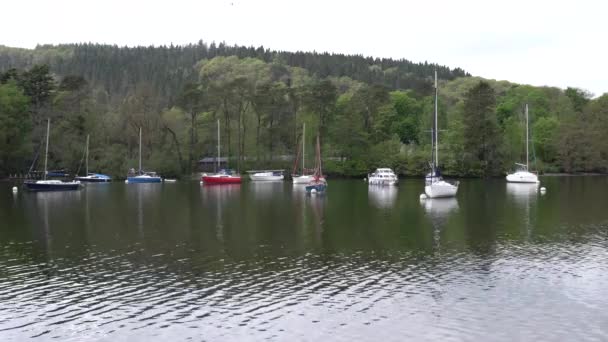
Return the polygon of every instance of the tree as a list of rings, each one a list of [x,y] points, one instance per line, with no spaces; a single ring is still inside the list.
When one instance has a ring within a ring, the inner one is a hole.
[[[206,92],[202,84],[192,83],[187,83],[183,89],[177,100],[177,105],[184,110],[187,115],[190,122],[190,138],[189,161],[188,166],[189,170],[192,170],[195,160],[194,156],[196,152],[194,151],[197,138],[196,135],[196,123],[198,115],[203,111],[205,102]]]
[[[582,112],[584,108],[589,102],[592,96],[592,94],[585,90],[577,88],[569,87],[565,90],[565,95],[570,99],[574,107],[577,112]]]
[[[407,144],[414,143],[418,143],[420,131],[420,118],[422,110],[421,104],[412,96],[410,92],[397,91],[390,93],[391,101],[396,113],[394,120],[391,125],[391,131],[399,136],[401,142]]]
[[[478,169],[481,174],[487,176],[500,172],[502,165],[499,154],[500,143],[501,143],[496,120],[496,98],[494,90],[487,82],[481,81],[467,92],[464,101],[464,118],[465,148],[468,157],[469,165],[474,169]]]
[[[22,170],[24,162],[30,153],[29,135],[31,130],[31,126],[28,114],[29,99],[25,96],[20,88],[12,81],[8,83],[0,85],[0,175],[4,175]]]
[[[320,140],[322,141],[326,134],[328,126],[328,123],[335,111],[335,107],[338,94],[336,88],[330,80],[322,80],[313,83],[307,90],[306,99],[306,105],[311,111],[317,115],[318,119]]]

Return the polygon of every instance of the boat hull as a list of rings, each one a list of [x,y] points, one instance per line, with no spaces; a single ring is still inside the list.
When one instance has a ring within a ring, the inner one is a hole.
[[[507,182],[518,183],[539,183],[538,177],[537,175],[530,172],[525,172],[519,171],[521,172],[516,172],[512,174],[507,175],[506,178]]]
[[[311,175],[304,175],[300,176],[292,175],[292,180],[293,184],[308,184],[313,180],[313,176]]]
[[[368,183],[371,185],[397,185],[398,183],[398,179],[394,179],[380,178],[372,177],[368,179]]]
[[[322,193],[326,191],[327,185],[325,184],[316,184],[312,185],[307,185],[305,188],[307,193],[312,193],[313,191],[313,190],[318,193]]]
[[[111,180],[111,178],[103,178],[97,177],[85,176],[83,177],[75,177],[75,180],[82,182],[97,183],[103,183],[110,182]]]
[[[26,190],[35,192],[52,191],[70,191],[79,190],[82,185],[78,182],[46,182],[24,182],[24,186]]]
[[[444,181],[438,181],[425,186],[425,191],[426,195],[430,198],[438,198],[453,197],[457,195],[458,186]]]
[[[161,177],[139,177],[135,176],[137,177],[128,177],[126,183],[130,184],[141,183],[161,183],[162,180]]]
[[[258,175],[252,174],[249,176],[252,181],[281,181],[285,178],[284,177],[283,175]]]
[[[233,184],[240,184],[241,182],[241,177],[231,176],[203,176],[201,179],[202,183],[208,185],[212,185]]]

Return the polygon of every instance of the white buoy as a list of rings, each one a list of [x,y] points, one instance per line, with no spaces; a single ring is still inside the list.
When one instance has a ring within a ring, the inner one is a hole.
[[[311,192],[311,194],[316,194],[317,192],[317,190],[316,189],[312,189]]]
[[[546,192],[546,188],[545,187],[541,187],[540,190],[541,193],[545,193]]]
[[[364,178],[363,181],[366,182],[367,180],[367,178]]]
[[[427,199],[427,195],[423,193],[424,194],[420,194],[420,200],[424,200]]]
[[[200,185],[203,185],[203,181],[200,181]]]
[[[12,191],[13,193],[17,193],[18,191],[18,187],[14,186],[13,188],[12,186]]]
[[[128,184],[128,180],[129,179],[125,180],[125,184]]]

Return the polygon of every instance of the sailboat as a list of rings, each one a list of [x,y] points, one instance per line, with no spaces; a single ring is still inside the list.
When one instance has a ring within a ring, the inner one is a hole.
[[[83,182],[111,182],[111,177],[107,175],[96,173],[89,173],[88,163],[89,155],[89,143],[90,137],[88,134],[87,137],[85,151],[85,176],[78,176],[74,178],[77,180]]]
[[[126,183],[161,183],[162,180],[161,177],[156,174],[156,172],[144,172],[142,168],[142,131],[140,126],[139,131],[139,168],[136,173],[132,168],[125,182]]]
[[[43,180],[26,180],[23,185],[27,190],[32,191],[59,191],[78,190],[81,184],[77,181],[64,182],[59,180],[47,180],[47,176],[48,172],[47,168],[48,162],[49,134],[50,136],[50,119],[48,119],[47,124],[46,142],[45,155],[45,160],[44,169]]]
[[[206,175],[206,174],[201,177],[202,184],[211,185],[234,184],[241,184],[241,176],[228,169],[220,169],[220,122],[221,121],[217,120],[217,135],[218,139],[217,152],[218,155],[217,160],[217,165],[218,173],[210,175]]]
[[[452,197],[456,195],[458,188],[458,181],[454,184],[446,181],[442,178],[439,167],[438,150],[438,96],[437,73],[435,70],[435,94],[434,117],[434,126],[432,130],[432,145],[431,164],[430,162],[431,169],[430,173],[426,175],[425,182],[425,193],[429,198]]]
[[[312,179],[305,188],[307,193],[324,193],[327,187],[327,183],[322,173],[321,151],[320,148],[320,140],[319,135],[317,135],[316,154],[315,167]]]
[[[306,184],[310,183],[313,179],[313,175],[306,174],[305,163],[305,131],[306,133],[305,127],[306,127],[304,122],[303,126],[302,143],[302,163],[301,174],[297,174],[297,168],[299,159],[298,156],[296,157],[292,174],[292,178],[293,184]]]
[[[526,164],[516,163],[517,168],[516,172],[507,175],[506,178],[507,182],[522,183],[539,183],[538,177],[535,173],[529,172],[529,125],[528,106],[527,103],[525,107],[526,125]]]

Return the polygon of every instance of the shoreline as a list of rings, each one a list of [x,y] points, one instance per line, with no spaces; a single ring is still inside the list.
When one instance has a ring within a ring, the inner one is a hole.
[[[540,177],[587,177],[608,176],[608,173],[586,172],[579,173],[547,173],[539,174]],[[469,176],[459,176],[443,175],[449,179],[497,179],[504,178],[504,175],[498,176],[483,177]],[[366,178],[367,175],[359,176],[354,176],[334,175],[328,174],[328,176],[334,179],[354,179],[358,180]],[[200,173],[194,173],[189,177],[182,177],[176,179],[185,180],[198,180],[200,177]],[[0,182],[21,182],[25,180],[21,178],[1,178]],[[407,175],[408,176],[399,175],[399,179],[422,179],[426,176],[422,175],[417,176]],[[124,181],[124,179],[118,178],[114,178],[115,181]]]

